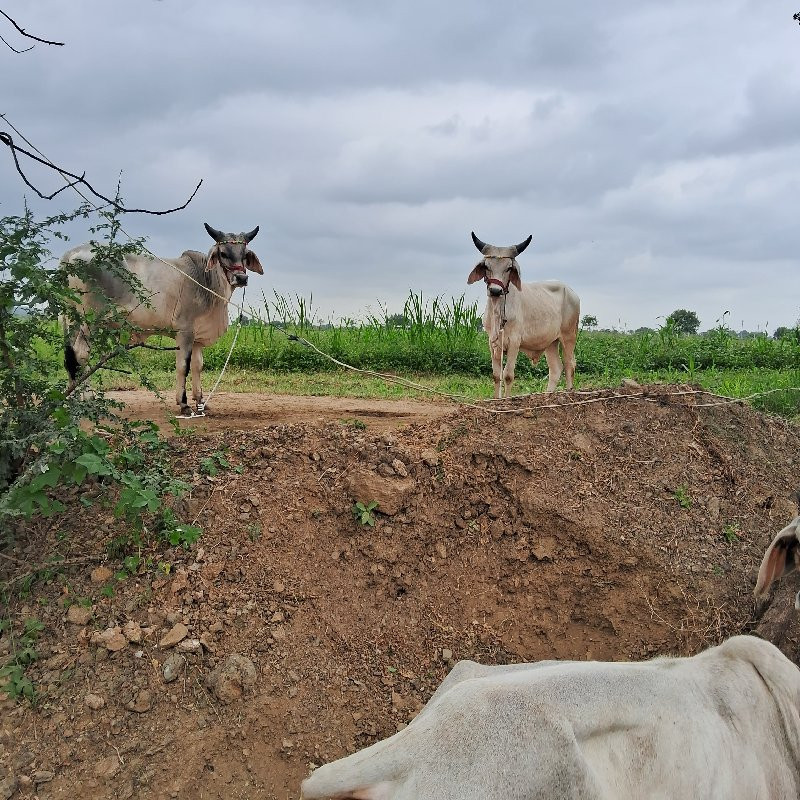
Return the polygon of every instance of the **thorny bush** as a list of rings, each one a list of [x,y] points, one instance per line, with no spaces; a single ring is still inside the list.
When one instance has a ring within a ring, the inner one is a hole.
[[[22,215],[0,218],[0,548],[12,542],[18,521],[37,514],[50,515],[65,510],[61,500],[66,487],[79,487],[82,504],[111,504],[115,516],[126,523],[126,534],[112,545],[118,553],[145,545],[144,535],[153,535],[172,545],[188,545],[197,539],[198,529],[180,523],[166,500],[183,495],[189,486],[171,475],[163,441],[153,423],[128,423],[117,415],[120,405],[105,397],[95,380],[89,392],[89,378],[102,368],[137,370],[135,360],[131,358],[133,327],[112,303],[101,312],[81,313],[76,306],[81,296],[68,285],[72,275],[91,285],[99,269],[111,271],[124,281],[140,302],[147,305],[151,300],[139,281],[121,265],[124,255],[142,251],[142,241],[120,243],[118,211],[101,211],[92,231],[93,260],[59,266],[48,249],[52,242],[67,239],[62,229],[73,220],[89,218],[88,206],[74,211],[37,220],[27,207]],[[52,369],[52,351],[63,349],[65,333],[83,323],[88,327],[93,352],[73,391],[67,391],[64,372]]]

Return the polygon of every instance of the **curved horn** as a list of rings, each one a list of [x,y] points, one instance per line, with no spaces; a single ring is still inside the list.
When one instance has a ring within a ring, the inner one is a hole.
[[[213,228],[205,222],[204,224],[205,228],[210,236],[217,242],[222,241],[225,237],[224,233]]]
[[[527,239],[520,243],[515,246],[516,254],[518,255],[524,251],[528,246],[532,240],[532,234]]]
[[[256,226],[251,232],[244,234],[244,238],[246,243],[248,243],[255,238],[259,231],[260,226]]]
[[[486,247],[490,246],[483,242],[472,232],[471,233],[472,239],[477,249],[482,253]]]

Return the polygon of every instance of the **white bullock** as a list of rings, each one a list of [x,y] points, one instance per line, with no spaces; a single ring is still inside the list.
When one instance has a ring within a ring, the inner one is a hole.
[[[737,636],[696,656],[629,663],[552,662],[504,667],[482,667],[472,662],[459,662],[419,716],[406,729],[364,750],[320,768],[302,783],[302,797],[365,800],[796,800],[800,795],[800,671],[773,645],[752,636]]]
[[[516,360],[520,350],[536,364],[544,352],[547,360],[549,375],[547,391],[554,392],[565,368],[566,372],[566,389],[572,389],[576,363],[574,355],[580,312],[580,302],[576,293],[568,286],[558,281],[548,281],[536,283],[522,283],[516,256],[523,252],[531,242],[532,236],[513,247],[496,247],[483,242],[472,232],[472,240],[484,257],[471,271],[467,283],[472,284],[480,280],[486,281],[488,299],[482,322],[489,338],[496,398],[510,393],[514,378]],[[559,340],[563,351],[563,370],[559,351]],[[503,353],[507,353],[506,365],[503,370]]]

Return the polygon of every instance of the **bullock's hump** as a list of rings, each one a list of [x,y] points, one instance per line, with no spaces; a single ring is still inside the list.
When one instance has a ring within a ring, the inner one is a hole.
[[[206,262],[206,255],[199,251],[191,250],[186,250],[181,255],[178,260],[182,261],[188,265],[190,264],[204,269]]]
[[[91,246],[87,242],[70,249],[63,255],[61,260],[65,262],[76,260],[81,260],[90,261],[93,255]]]

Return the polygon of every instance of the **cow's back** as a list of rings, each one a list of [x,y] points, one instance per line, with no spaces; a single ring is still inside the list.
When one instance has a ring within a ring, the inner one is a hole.
[[[508,318],[513,321],[514,326],[518,325],[521,347],[526,350],[541,351],[564,334],[573,333],[577,330],[580,307],[578,297],[572,289],[560,281],[542,281],[544,282],[523,283],[520,291],[512,287],[506,301]]]
[[[312,797],[338,779],[352,780],[351,787],[380,783],[386,800],[470,800],[505,800],[509,797],[573,800],[661,800],[668,798],[700,798],[704,800],[750,800],[799,797],[798,754],[792,743],[798,729],[798,670],[770,644],[740,637],[691,659],[662,659],[641,663],[563,663],[468,678],[481,670],[466,664],[452,688],[435,696],[425,711],[400,734],[339,762],[320,769],[308,782]]]
[[[111,270],[89,266],[89,283],[70,275],[70,286],[83,294],[83,309],[102,310],[107,307],[109,301],[127,313],[128,322],[146,332],[175,334],[179,330],[197,327],[200,331],[198,339],[215,341],[227,327],[227,311],[223,302],[201,287],[209,282],[204,270],[205,256],[198,251],[186,251],[178,258],[160,259],[141,254],[129,254],[124,257],[124,266],[141,283],[141,292],[148,299],[145,303],[125,279]],[[90,262],[94,251],[88,243],[69,250],[62,258],[62,262],[81,260]]]

